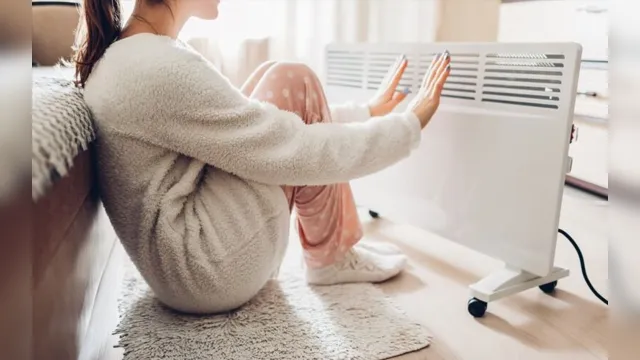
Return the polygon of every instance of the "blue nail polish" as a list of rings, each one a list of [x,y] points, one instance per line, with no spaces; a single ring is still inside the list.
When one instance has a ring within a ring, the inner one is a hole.
[[[405,87],[403,91],[404,94],[409,94],[410,92],[410,91],[409,87]]]

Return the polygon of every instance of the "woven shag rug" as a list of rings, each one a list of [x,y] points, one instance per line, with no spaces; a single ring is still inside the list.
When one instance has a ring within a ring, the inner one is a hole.
[[[411,320],[376,286],[369,284],[350,284],[334,286],[313,287],[306,284],[298,268],[283,265],[279,278],[270,282],[250,303],[235,312],[212,316],[194,316],[175,313],[157,302],[135,268],[130,265],[120,303],[121,319],[115,334],[120,336],[119,346],[124,348],[124,360],[166,359],[170,360],[187,359],[211,359],[312,360],[350,359],[375,360],[386,359],[422,349],[430,345],[431,337],[427,329]]]

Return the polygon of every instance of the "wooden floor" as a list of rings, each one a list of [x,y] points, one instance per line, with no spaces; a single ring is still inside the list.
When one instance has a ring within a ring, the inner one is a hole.
[[[559,238],[556,264],[571,269],[571,276],[559,282],[557,293],[551,297],[535,289],[490,304],[485,318],[476,320],[467,313],[468,286],[502,265],[499,262],[413,227],[391,223],[383,219],[372,220],[363,215],[367,237],[364,241],[391,242],[402,248],[410,258],[410,267],[404,274],[380,286],[398,302],[412,318],[428,327],[434,338],[431,346],[421,351],[397,358],[403,360],[429,359],[500,360],[587,360],[608,358],[605,344],[608,322],[608,308],[591,294],[582,277],[578,257],[568,241]],[[567,187],[563,204],[561,227],[569,232],[581,246],[586,260],[589,274],[594,286],[608,297],[608,275],[606,226],[607,202]],[[289,251],[299,252],[299,245],[295,238]],[[120,350],[108,359],[120,359],[122,355]]]
[[[366,221],[365,226],[372,241],[386,241],[400,246],[410,257],[411,269],[396,279],[381,286],[399,302],[412,318],[426,325],[432,332],[434,339],[432,346],[419,352],[399,357],[408,360],[416,359],[525,360],[552,360],[561,359],[574,360],[607,359],[606,340],[608,321],[608,308],[592,295],[582,277],[577,254],[568,241],[559,237],[556,264],[572,270],[570,277],[559,282],[557,293],[551,296],[534,289],[490,304],[485,318],[476,320],[467,313],[468,285],[475,282],[492,270],[501,267],[500,263],[418,229],[381,220]],[[561,219],[561,227],[569,232],[580,245],[587,263],[587,269],[593,284],[604,296],[608,298],[608,263],[606,229],[607,202],[567,187]]]

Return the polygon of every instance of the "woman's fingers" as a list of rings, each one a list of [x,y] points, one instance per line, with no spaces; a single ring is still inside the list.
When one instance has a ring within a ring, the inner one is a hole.
[[[430,89],[435,82],[448,64],[450,63],[450,55],[448,50],[442,54],[442,55],[438,61],[437,60],[436,68],[432,74],[431,75],[427,84],[426,85],[427,89]]]
[[[421,89],[427,89],[427,85],[429,84],[429,80],[431,77],[437,66],[438,62],[442,56],[444,54],[436,54],[433,58],[431,63],[425,74],[425,75],[421,84]]]
[[[439,81],[443,79],[443,74],[448,74],[450,69],[450,65],[451,59],[450,55],[447,50],[443,57],[438,61],[437,68],[433,73],[427,86],[427,95],[432,95],[434,90],[439,83]],[[440,83],[440,87],[444,86],[444,82]],[[444,77],[444,81],[446,81],[446,77]]]
[[[395,59],[394,63],[390,66],[381,83],[381,88],[385,93],[389,87],[390,82],[394,75],[397,71],[404,56],[405,55],[400,55]]]
[[[439,99],[443,89],[445,83],[450,73],[450,63],[445,66],[445,67],[438,77],[435,81],[429,94],[431,99]]]
[[[397,89],[405,71],[408,65],[408,62],[405,56],[403,55],[400,60],[400,62],[397,66],[394,73],[391,78],[389,83],[387,86],[387,93],[386,95],[390,97],[393,96]]]

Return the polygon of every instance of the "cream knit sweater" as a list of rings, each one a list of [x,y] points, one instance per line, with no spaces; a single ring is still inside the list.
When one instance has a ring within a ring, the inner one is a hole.
[[[378,171],[408,156],[421,140],[419,120],[414,115],[394,114],[365,121],[370,116],[364,107],[350,106],[332,107],[336,123],[306,125],[294,114],[246,98],[205,59],[183,43],[161,36],[141,34],[118,41],[109,48],[95,69],[85,87],[85,99],[93,113],[98,134],[97,145],[101,191],[105,208],[127,252],[160,301],[180,311],[199,313],[223,311],[238,307],[255,295],[265,284],[282,260],[288,239],[290,213],[281,185],[316,185],[343,182]]]

